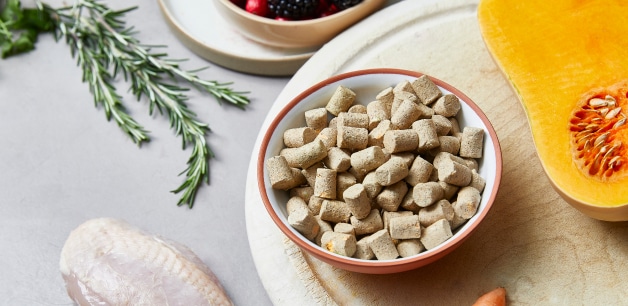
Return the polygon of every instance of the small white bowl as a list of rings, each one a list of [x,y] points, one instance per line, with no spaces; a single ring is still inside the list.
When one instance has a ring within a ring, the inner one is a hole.
[[[411,257],[388,260],[363,260],[341,256],[327,251],[305,238],[290,225],[287,219],[286,204],[289,198],[288,192],[271,188],[264,163],[268,158],[278,155],[283,146],[283,132],[287,129],[306,126],[304,116],[305,111],[325,106],[336,88],[341,84],[357,93],[356,103],[365,105],[373,100],[377,93],[388,87],[394,86],[404,80],[410,81],[421,76],[421,73],[404,70],[383,68],[355,71],[338,75],[317,83],[297,96],[282,109],[270,125],[263,138],[257,163],[258,185],[262,200],[269,214],[279,229],[303,250],[319,259],[336,267],[350,271],[373,274],[395,273],[414,269],[432,263],[454,250],[466,240],[487,215],[496,197],[501,178],[502,162],[501,151],[496,133],[486,116],[477,105],[461,92],[443,81],[430,77],[443,93],[453,93],[460,99],[462,108],[457,117],[461,127],[470,126],[483,128],[486,132],[484,139],[483,156],[479,161],[479,174],[487,181],[477,213],[456,231],[452,237],[437,247]]]
[[[220,13],[239,30],[241,34],[254,41],[270,46],[288,48],[309,48],[323,45],[348,27],[372,13],[383,5],[386,0],[365,0],[355,6],[325,17],[307,20],[291,21],[283,21],[262,17],[248,12],[228,0],[214,0]]]

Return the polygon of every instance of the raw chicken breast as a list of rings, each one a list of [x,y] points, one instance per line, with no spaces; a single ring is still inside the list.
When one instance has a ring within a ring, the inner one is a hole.
[[[61,252],[60,269],[70,297],[80,305],[233,305],[216,277],[204,263],[187,247],[143,232],[120,220],[101,218],[87,221],[71,232]]]

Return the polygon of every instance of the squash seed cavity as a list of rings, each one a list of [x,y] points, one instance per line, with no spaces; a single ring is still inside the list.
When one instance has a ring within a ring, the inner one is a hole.
[[[579,101],[570,118],[569,127],[572,158],[576,165],[585,175],[603,181],[610,181],[626,175],[627,171],[623,171],[628,161],[627,151],[628,137],[627,123],[628,119],[628,82],[625,81],[607,88],[594,90],[587,94]]]

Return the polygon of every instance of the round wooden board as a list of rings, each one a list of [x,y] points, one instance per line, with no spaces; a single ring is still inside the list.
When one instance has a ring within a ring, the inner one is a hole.
[[[364,68],[389,67],[416,70],[443,80],[462,90],[484,110],[497,132],[503,152],[503,176],[500,190],[492,210],[473,236],[458,249],[438,262],[410,272],[387,275],[365,275],[336,269],[302,252],[277,229],[266,213],[257,189],[255,166],[258,150],[254,151],[250,162],[246,191],[246,222],[250,245],[259,275],[272,301],[277,305],[469,305],[482,294],[499,286],[506,288],[510,305],[619,305],[628,299],[628,223],[609,223],[594,220],[583,215],[564,202],[552,188],[537,157],[524,110],[507,81],[492,60],[483,43],[476,20],[477,0],[442,0],[438,1],[403,1],[375,14],[339,36],[323,47],[297,72],[277,99],[262,128],[262,132],[283,106],[300,91],[320,80],[338,73]]]

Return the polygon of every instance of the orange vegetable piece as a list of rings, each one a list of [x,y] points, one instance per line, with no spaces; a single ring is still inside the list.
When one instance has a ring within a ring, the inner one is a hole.
[[[473,306],[506,306],[506,291],[504,287],[499,287],[486,293],[477,299]]]
[[[588,216],[605,221],[628,221],[628,124],[628,39],[624,39],[628,31],[628,0],[481,0],[478,6],[478,20],[480,29],[488,50],[516,93],[526,113],[539,158],[552,186],[570,204]]]

